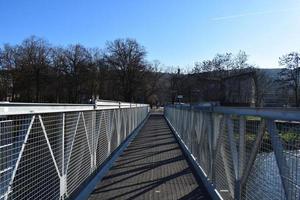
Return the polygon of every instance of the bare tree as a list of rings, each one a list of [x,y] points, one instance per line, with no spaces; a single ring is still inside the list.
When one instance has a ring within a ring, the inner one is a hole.
[[[158,93],[162,86],[160,80],[163,75],[160,68],[160,62],[156,60],[152,62],[154,63],[149,64],[146,71],[145,72],[143,82],[143,87],[142,89],[143,91],[141,95],[143,95],[146,101],[152,104],[156,104],[159,102]]]
[[[51,80],[52,90],[51,92],[55,100],[53,101],[58,102],[67,102],[69,97],[67,97],[68,91],[66,87],[67,83],[68,85],[67,78],[68,71],[67,68],[67,60],[65,55],[64,54],[65,49],[61,47],[56,47],[52,49],[51,60],[52,61],[51,66],[51,72],[52,72],[51,76]]]
[[[85,102],[89,99],[94,98],[100,98],[131,101],[133,100],[146,101],[148,96],[156,92],[157,85],[157,81],[159,74],[155,66],[147,62],[145,58],[146,54],[145,49],[134,40],[128,39],[124,40],[120,39],[113,42],[108,42],[105,49],[105,53],[102,53],[100,49],[89,49],[79,44],[73,45],[66,47],[52,47],[48,42],[43,39],[33,36],[26,39],[19,45],[12,46],[7,44],[0,48],[0,82],[1,100],[8,99],[13,101],[56,102],[71,102],[76,103]]]
[[[0,52],[0,59],[1,79],[1,99],[4,99],[13,101],[15,100],[16,84],[17,80],[16,65],[17,67],[16,61],[17,63],[16,54],[16,48],[8,44],[5,44],[3,48]]]
[[[146,52],[144,48],[133,39],[118,39],[112,42],[108,42],[106,45],[104,57],[107,64],[111,66],[114,69],[119,80],[119,85],[121,89],[122,96],[125,101],[133,101],[136,96],[137,91],[140,89],[143,77],[147,68],[146,59],[145,61]]]
[[[31,91],[27,90],[26,98],[29,99],[33,92],[35,97],[34,101],[39,102],[41,95],[41,90],[43,86],[43,80],[47,74],[47,70],[50,63],[49,54],[50,56],[50,47],[48,43],[43,39],[33,36],[24,40],[21,45],[17,47],[18,65],[23,72],[27,73],[27,77],[24,76],[25,80],[24,79],[24,83],[29,89],[32,85]]]
[[[273,83],[274,83],[273,79],[268,76],[265,72],[260,69],[256,68],[253,68],[253,73],[254,71],[253,78],[253,79],[255,87],[255,106],[258,107],[262,107],[265,99],[265,96],[272,87]]]
[[[230,70],[231,70],[233,65],[232,62],[233,62],[232,55],[231,53],[227,53],[225,54],[218,54],[211,60],[205,60],[199,63],[196,63],[193,72],[197,74],[201,74],[204,75],[204,73],[206,77],[210,76],[211,77],[216,77],[221,78],[226,76],[229,71]]]
[[[90,69],[92,65],[92,58],[90,52],[86,48],[81,45],[77,44],[78,45],[71,45],[66,49],[65,49],[63,53],[65,61],[65,68],[67,75],[68,84],[67,89],[68,87],[68,93],[70,98],[69,101],[76,102],[80,102],[87,101],[92,96],[86,96],[84,95],[85,91],[86,88],[84,87],[85,83],[89,80],[89,75],[91,75],[90,70]]]
[[[8,81],[9,79],[8,87],[11,88],[11,96],[12,100],[30,101],[33,100],[38,102],[43,95],[41,94],[43,93],[41,89],[45,84],[44,83],[45,78],[48,74],[48,69],[50,62],[49,56],[50,52],[50,47],[48,43],[42,39],[33,36],[29,38],[24,40],[21,45],[12,46],[8,45],[4,45],[3,51],[1,53],[1,58],[2,72],[5,72]]]
[[[299,97],[300,77],[300,53],[296,52],[291,52],[291,53],[284,55],[283,56],[279,58],[279,64],[284,67],[281,71],[279,75],[280,75],[280,77],[278,81],[281,82],[285,89],[288,88],[292,88],[293,92],[294,92],[295,104],[298,108],[300,104]]]
[[[149,63],[146,59],[146,49],[133,39],[119,39],[112,42],[107,42],[104,50],[87,48],[80,44],[72,45],[65,47],[54,47],[43,39],[32,36],[24,40],[21,44],[13,46],[9,45],[5,45],[1,48],[0,55],[0,82],[1,100],[9,97],[14,101],[57,102],[71,102],[75,103],[86,102],[92,98],[98,98],[131,101],[159,103],[165,102],[170,100],[174,101],[176,96],[182,94],[186,102],[208,101],[223,100],[221,93],[225,91],[225,82],[228,77],[249,71],[250,66],[247,62],[247,55],[242,51],[235,55],[230,53],[222,54],[218,54],[211,60],[207,60],[197,64],[193,73],[179,71],[174,73],[162,73],[159,67],[159,62]],[[239,86],[243,83],[233,84]],[[238,80],[244,79],[239,76]]]
[[[218,94],[218,99],[220,102],[224,102],[226,98],[224,97],[231,94],[230,90],[225,95],[225,88],[229,89],[228,88],[228,84],[224,84],[232,76],[240,74],[242,70],[243,70],[249,66],[247,63],[247,56],[244,51],[240,51],[235,57],[232,53],[218,54],[211,60],[205,60],[199,63],[196,63],[193,73],[194,76],[197,77],[198,85],[201,85],[206,88],[197,88],[201,91],[207,93],[206,100],[215,100],[216,96],[211,94],[211,92],[207,92],[206,89],[209,88],[219,89]],[[204,99],[203,97],[200,99]]]

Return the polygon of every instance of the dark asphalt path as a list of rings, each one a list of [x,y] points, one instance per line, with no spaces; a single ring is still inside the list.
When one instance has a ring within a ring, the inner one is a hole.
[[[122,199],[141,199],[145,200],[156,199],[211,199],[203,185],[197,181],[175,138],[162,115],[151,115],[139,134],[119,158],[109,172],[104,178],[96,187],[89,199],[91,200]]]

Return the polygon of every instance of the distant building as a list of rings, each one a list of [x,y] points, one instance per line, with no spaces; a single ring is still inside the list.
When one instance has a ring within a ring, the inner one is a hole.
[[[279,107],[294,106],[294,98],[292,89],[288,87],[283,87],[281,83],[277,81],[279,78],[280,67],[275,69],[261,69],[258,71],[232,72],[232,75],[228,74],[223,76],[225,78],[216,78],[215,72],[211,72],[193,75],[192,78],[198,81],[192,81],[193,90],[192,97],[193,102],[219,101],[221,105],[230,106],[252,106],[275,107]],[[257,77],[263,75],[263,79],[269,79],[267,80],[257,80]],[[269,85],[265,85],[261,81],[266,81]]]

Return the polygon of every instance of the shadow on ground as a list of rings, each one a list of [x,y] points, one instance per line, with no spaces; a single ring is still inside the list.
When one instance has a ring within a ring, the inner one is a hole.
[[[179,146],[166,123],[164,119],[161,115],[155,115],[150,117],[140,133],[123,153],[109,172],[97,186],[90,197],[91,200],[100,199],[180,199],[184,200],[193,199],[210,199],[204,187],[201,182],[197,181]]]

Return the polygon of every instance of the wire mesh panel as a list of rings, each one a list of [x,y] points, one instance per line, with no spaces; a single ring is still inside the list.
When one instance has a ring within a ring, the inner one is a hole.
[[[299,199],[300,193],[300,111],[278,110],[271,111],[262,109],[258,112],[254,109],[236,109],[220,107],[197,107],[178,105],[174,105],[165,107],[165,116],[181,138],[213,187],[217,190],[218,194],[224,199]]]
[[[133,131],[148,114],[148,109],[147,105],[131,108],[122,108],[119,106],[113,109],[94,109],[85,111],[51,112],[47,113],[25,114],[18,115],[16,114],[0,116],[0,199],[63,199],[68,197],[82,185],[88,177],[92,175],[118,146],[125,140],[127,135]],[[127,126],[131,128],[126,130]]]

